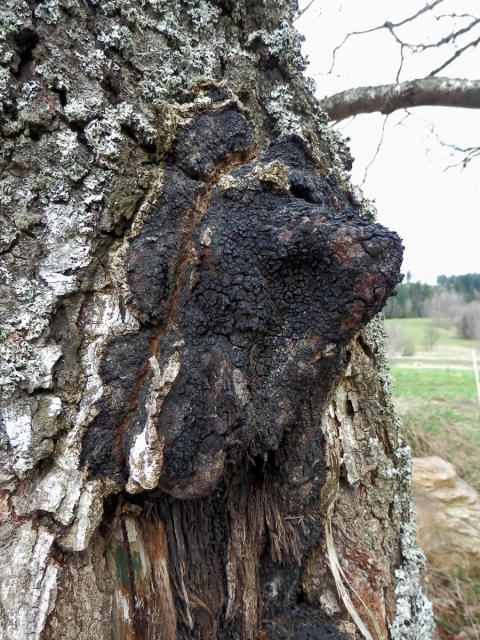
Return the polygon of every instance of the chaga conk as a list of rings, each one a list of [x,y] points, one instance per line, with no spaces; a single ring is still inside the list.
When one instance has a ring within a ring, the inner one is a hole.
[[[82,459],[92,477],[109,478],[132,493],[158,488],[178,498],[202,497],[214,493],[226,471],[247,460],[275,458],[279,494],[288,513],[290,505],[307,505],[323,483],[323,447],[321,431],[315,426],[345,365],[344,345],[380,310],[398,282],[403,247],[396,234],[361,216],[358,205],[336,176],[324,174],[305,141],[296,136],[282,136],[261,152],[242,108],[231,98],[193,108],[178,130],[164,161],[162,189],[124,249],[125,271],[129,291],[125,301],[141,322],[141,330],[112,339],[105,352],[101,368],[104,390],[97,416],[84,437]]]

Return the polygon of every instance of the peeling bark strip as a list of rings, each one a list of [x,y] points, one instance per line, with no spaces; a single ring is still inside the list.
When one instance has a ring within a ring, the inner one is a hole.
[[[319,110],[301,75],[300,39],[292,27],[296,6],[289,0],[44,0],[3,0],[0,23],[0,129],[3,143],[0,224],[0,640],[317,640],[353,637],[344,601],[357,610],[358,628],[394,640],[429,639],[430,612],[417,583],[423,561],[415,546],[408,486],[408,453],[400,443],[381,353],[381,331],[373,319],[398,281],[402,247],[397,236],[374,222],[372,212],[348,183],[349,153]],[[338,591],[327,563],[334,549],[344,584]]]
[[[332,120],[340,121],[349,117],[364,113],[380,112],[386,115],[396,110],[421,106],[436,106],[474,108],[480,108],[480,80],[454,79],[446,77],[428,77],[400,83],[350,89],[325,98],[320,101],[320,105],[327,113]]]

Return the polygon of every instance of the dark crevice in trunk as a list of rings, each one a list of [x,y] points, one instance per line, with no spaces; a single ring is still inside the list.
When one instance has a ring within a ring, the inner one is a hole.
[[[29,28],[24,28],[14,36],[15,48],[19,58],[16,68],[12,73],[16,78],[20,78],[24,71],[33,60],[33,53],[39,42],[39,36],[35,31]]]

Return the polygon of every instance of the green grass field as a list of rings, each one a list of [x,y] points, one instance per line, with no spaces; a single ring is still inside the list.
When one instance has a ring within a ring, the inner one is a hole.
[[[433,354],[441,356],[449,356],[456,355],[469,357],[472,348],[480,349],[480,345],[478,341],[467,340],[459,338],[456,334],[456,328],[451,328],[436,326],[431,318],[409,318],[407,319],[389,319],[385,321],[387,332],[395,331],[396,330],[403,336],[412,341],[416,354]],[[437,334],[437,341],[431,350],[426,347],[426,337],[429,331],[432,326]]]
[[[424,366],[417,368],[413,367],[409,368],[396,366],[392,366],[391,371],[395,381],[395,394],[406,400],[440,401],[445,403],[454,402],[463,402],[475,404],[477,396],[473,369],[459,370],[447,367],[431,368]]]
[[[480,454],[480,411],[477,399],[473,370],[461,371],[449,369],[407,368],[392,366],[391,371],[394,383],[393,394],[397,410],[401,416],[405,432],[417,455],[436,454],[446,458],[456,465],[454,453],[458,454],[460,449],[465,449],[464,453],[472,452],[472,459],[464,469],[466,478],[473,479],[480,489],[480,472],[477,468]],[[431,444],[430,451],[425,450],[430,439]],[[417,450],[421,442],[421,451]],[[462,476],[462,468],[458,471]]]
[[[407,358],[401,357],[399,351],[390,353],[391,372],[394,384],[393,389],[394,402],[402,420],[405,435],[413,449],[414,455],[440,455],[457,466],[459,474],[480,489],[480,469],[478,463],[480,456],[480,411],[471,359],[471,350],[475,348],[480,359],[478,343],[456,337],[454,329],[438,328],[437,340],[430,349],[425,349],[425,335],[433,321],[428,318],[386,320],[387,332],[394,330],[397,337],[397,344],[401,347],[398,337],[407,338],[413,346],[414,354]]]

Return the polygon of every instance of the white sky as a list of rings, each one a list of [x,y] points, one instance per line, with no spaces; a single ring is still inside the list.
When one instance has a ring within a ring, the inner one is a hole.
[[[397,231],[404,240],[405,252],[403,272],[411,271],[414,279],[434,283],[438,274],[449,275],[480,271],[480,218],[479,213],[480,191],[480,158],[471,162],[466,169],[452,168],[445,171],[446,167],[460,160],[460,156],[451,157],[451,150],[441,145],[431,132],[432,124],[442,140],[464,146],[480,145],[480,110],[434,107],[423,107],[412,110],[412,115],[400,125],[404,112],[393,113],[387,120],[383,142],[376,160],[369,169],[363,188],[366,195],[376,201],[381,223]],[[340,43],[348,32],[368,28],[409,16],[425,4],[423,0],[317,0],[295,25],[305,35],[304,52],[311,62],[307,73],[315,79],[318,98],[357,86],[387,83],[394,81],[399,61],[399,48],[386,32],[355,36],[339,51],[334,73],[328,74],[334,47]],[[355,160],[352,175],[353,182],[362,183],[366,166],[373,158],[380,139],[384,117],[379,114],[368,114],[338,124],[344,135],[350,138],[350,147]],[[431,41],[449,32],[453,26],[450,18],[435,20],[429,14],[401,34],[411,41]],[[440,58],[436,48],[424,54],[413,56],[406,63],[400,79],[405,80],[426,75],[447,56],[444,52]],[[439,75],[480,78],[480,47],[476,47]],[[452,12],[478,14],[478,0],[446,0],[440,13]]]

